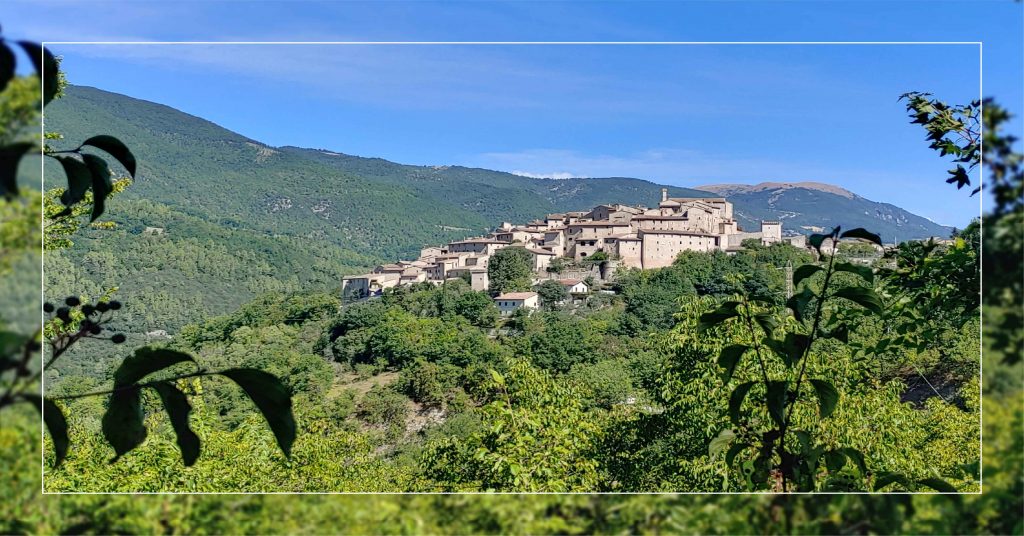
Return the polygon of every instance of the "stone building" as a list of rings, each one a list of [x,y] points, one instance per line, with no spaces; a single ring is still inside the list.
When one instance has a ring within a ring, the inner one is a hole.
[[[599,205],[586,212],[580,211],[549,214],[543,219],[533,220],[522,226],[504,222],[488,235],[453,241],[445,245],[424,247],[417,259],[378,266],[371,274],[343,278],[345,291],[363,296],[381,292],[385,288],[425,281],[439,283],[456,278],[466,279],[474,290],[488,289],[487,267],[490,257],[503,248],[515,245],[526,249],[531,255],[533,271],[538,279],[549,276],[545,271],[553,259],[561,257],[581,261],[602,251],[609,260],[590,267],[599,270],[601,277],[608,277],[619,267],[649,269],[669,266],[682,251],[733,251],[741,247],[744,240],[756,239],[765,245],[782,242],[803,246],[803,236],[784,237],[781,222],[765,221],[758,232],[742,231],[735,220],[732,203],[721,196],[670,198],[667,189],[663,189],[658,206],[654,208],[616,204]],[[530,297],[512,298],[505,294],[504,302],[522,301],[517,305],[507,305],[506,310],[511,311],[520,306],[530,307]]]

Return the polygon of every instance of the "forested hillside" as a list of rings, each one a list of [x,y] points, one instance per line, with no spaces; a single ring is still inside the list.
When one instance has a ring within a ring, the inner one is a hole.
[[[785,229],[802,233],[821,232],[837,225],[843,225],[870,228],[881,235],[886,244],[909,240],[948,236],[952,229],[887,203],[871,201],[845,189],[823,183],[762,183],[755,185],[729,184],[702,186],[703,190],[711,191],[727,197],[736,205],[735,216],[742,227],[755,228],[761,220],[781,220]]]

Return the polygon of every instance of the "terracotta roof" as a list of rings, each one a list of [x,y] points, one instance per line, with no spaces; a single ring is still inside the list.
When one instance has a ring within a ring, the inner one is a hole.
[[[505,293],[498,296],[493,299],[498,300],[525,300],[537,296],[537,292],[514,292],[510,293]]]
[[[507,244],[510,242],[497,240],[489,238],[473,238],[460,241],[451,242],[449,245],[458,244],[473,244],[477,243],[488,244]]]
[[[674,216],[652,215],[638,215],[633,218],[633,220],[688,220],[689,218],[682,216]]]
[[[598,222],[596,221],[580,222],[569,224],[568,227],[629,227],[629,224],[624,222],[611,222],[607,220]]]
[[[581,282],[580,280],[572,279],[565,279],[561,280],[557,281],[564,286],[571,287]]]
[[[679,230],[663,230],[645,229],[641,229],[640,234],[655,234],[678,235],[696,236],[715,237],[720,236],[713,234],[700,232]]]
[[[529,252],[535,255],[547,255],[551,256],[555,255],[552,251],[548,250],[539,249],[531,248],[526,248],[528,252]]]

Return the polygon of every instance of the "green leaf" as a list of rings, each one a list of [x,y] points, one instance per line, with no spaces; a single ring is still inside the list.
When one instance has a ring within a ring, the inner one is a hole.
[[[795,269],[793,273],[793,283],[794,287],[800,284],[800,282],[816,273],[824,270],[824,268],[815,264],[804,264]]]
[[[769,347],[776,352],[790,369],[801,360],[811,339],[806,335],[797,333],[787,333],[783,341],[778,341],[770,338],[767,342]]]
[[[83,142],[81,146],[91,146],[100,149],[114,157],[128,171],[132,178],[135,178],[136,170],[136,159],[130,150],[117,138],[109,135],[98,135],[90,138]]]
[[[772,313],[768,312],[762,312],[754,315],[755,321],[759,324],[766,334],[770,336],[778,327],[778,321]]]
[[[835,265],[834,270],[837,271],[851,273],[859,277],[869,283],[873,283],[874,279],[874,274],[873,270],[870,266],[853,264],[848,262],[840,262]]]
[[[730,395],[729,406],[729,411],[731,422],[735,425],[740,426],[740,410],[743,402],[749,391],[753,386],[755,382],[746,382],[736,387]]]
[[[838,450],[829,450],[824,453],[825,464],[829,472],[837,472],[843,468],[847,462],[847,458],[845,454]]]
[[[808,244],[820,253],[821,247],[824,240],[829,235],[819,234],[811,234],[807,240]]]
[[[166,410],[176,435],[178,445],[181,452],[183,461],[185,466],[190,466],[194,464],[200,454],[200,438],[189,428],[189,414],[192,408],[185,394],[170,382],[161,382],[151,386],[157,391]]]
[[[46,105],[55,97],[58,90],[58,73],[59,67],[53,55],[38,44],[26,41],[18,41],[18,43],[30,58],[34,66],[36,73],[41,75],[42,79],[42,88],[43,104]]]
[[[0,44],[0,92],[2,92],[13,78],[15,73],[16,63],[16,58],[10,49],[5,44]]]
[[[704,331],[738,315],[737,308],[739,305],[739,301],[727,301],[713,311],[700,316],[698,327],[698,331]]]
[[[286,457],[290,457],[291,448],[296,435],[296,426],[292,410],[291,394],[285,385],[276,377],[268,373],[254,369],[230,369],[220,373],[240,386],[261,412],[271,429],[279,446]]]
[[[505,380],[503,376],[494,369],[490,369],[489,371],[493,380],[497,385],[501,386],[505,386]]]
[[[38,395],[30,394],[21,394],[22,398],[31,403],[42,413],[44,422],[54,444],[55,454],[55,460],[54,467],[59,467],[65,458],[69,449],[70,442],[68,434],[68,424],[61,408],[52,399],[41,399]]]
[[[872,233],[862,228],[857,228],[844,232],[840,236],[840,238],[854,238],[867,240],[881,246],[883,245],[879,235]]]
[[[68,434],[68,424],[61,408],[52,400],[48,399],[43,399],[43,412],[44,422],[54,444],[55,452],[55,462],[54,467],[58,467],[66,457],[69,448],[70,442]]]
[[[114,374],[115,388],[131,385],[139,381],[149,374],[159,371],[179,363],[188,361],[195,362],[189,354],[167,349],[143,347],[136,350],[133,355],[125,358]]]
[[[18,190],[17,179],[17,170],[21,159],[26,153],[35,148],[34,144],[27,142],[13,143],[0,146],[0,195],[9,199],[16,195]]]
[[[93,209],[90,221],[94,221],[102,215],[105,209],[105,201],[113,189],[110,172],[106,162],[101,158],[95,155],[85,154],[82,158],[89,169],[92,178],[93,200]]]
[[[898,473],[884,472],[877,475],[873,487],[873,491],[877,491],[891,484],[896,483],[902,484],[905,490],[910,488],[909,482],[905,476]]]
[[[849,343],[849,327],[845,324],[840,324],[828,332],[826,336],[840,341],[844,343]]]
[[[68,188],[61,194],[60,201],[64,206],[69,207],[81,201],[85,196],[92,183],[92,175],[89,168],[83,161],[71,156],[58,155],[53,157],[61,164],[67,178]]]
[[[957,493],[958,491],[955,487],[946,481],[940,478],[936,478],[932,477],[916,481],[918,484],[926,486],[938,492],[947,493]]]
[[[809,289],[805,287],[799,292],[794,294],[787,300],[786,305],[793,313],[795,318],[799,321],[803,320],[805,316],[808,303],[817,296]]]
[[[863,454],[857,449],[851,447],[847,447],[842,449],[842,450],[847,457],[855,462],[860,471],[861,475],[866,475],[868,471]]]
[[[723,378],[723,382],[728,383],[731,379],[743,354],[750,348],[745,345],[731,345],[724,348],[721,352],[717,361],[717,364],[724,369]]]
[[[709,443],[709,457],[714,457],[726,450],[726,447],[735,439],[736,435],[731,429],[724,429]]]
[[[785,417],[785,409],[788,381],[772,381],[767,384],[766,399],[766,405],[773,420],[780,426],[783,424]]]
[[[729,449],[725,457],[725,461],[726,465],[731,467],[736,456],[745,449],[750,447],[750,445],[745,443],[734,443]]]
[[[837,405],[839,398],[839,393],[831,383],[827,381],[818,379],[809,379],[816,393],[819,400],[819,409],[821,418],[825,418],[833,413]]]
[[[115,391],[110,397],[108,408],[102,419],[101,425],[104,436],[114,449],[116,454],[115,461],[122,456],[142,443],[147,435],[143,420],[144,414],[141,402],[141,393],[138,387]]]
[[[872,289],[865,287],[843,287],[834,292],[832,296],[846,299],[852,301],[876,314],[881,314],[883,310],[883,305],[880,299]]]

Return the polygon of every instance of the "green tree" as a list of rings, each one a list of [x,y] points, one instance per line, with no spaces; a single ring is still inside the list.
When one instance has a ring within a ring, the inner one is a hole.
[[[532,255],[523,247],[506,247],[497,251],[490,259],[488,265],[489,291],[495,294],[529,290],[532,283]]]
[[[547,310],[553,310],[570,298],[569,293],[565,286],[558,281],[554,280],[546,280],[535,288],[539,298],[541,306]]]

